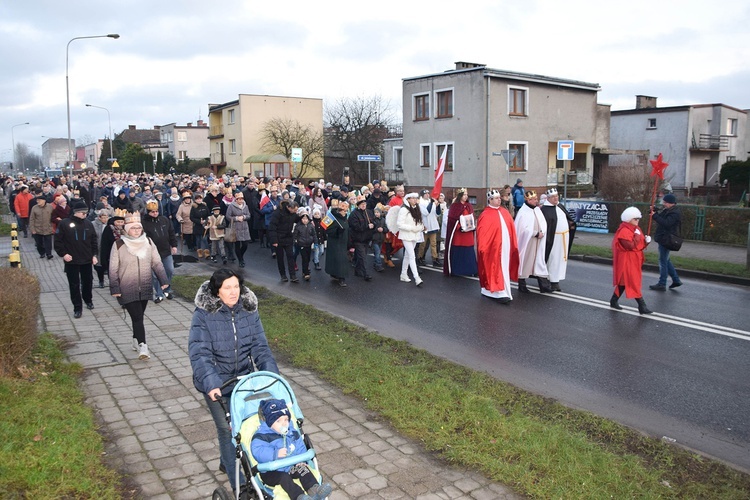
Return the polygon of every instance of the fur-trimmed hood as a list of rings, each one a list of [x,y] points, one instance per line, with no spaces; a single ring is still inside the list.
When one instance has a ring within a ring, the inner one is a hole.
[[[197,308],[202,309],[210,313],[218,312],[224,304],[218,296],[213,296],[210,291],[209,286],[209,282],[207,279],[199,288],[194,299],[194,303]],[[241,299],[235,307],[239,307],[240,302],[242,308],[251,313],[257,311],[258,302],[255,294],[247,287],[244,286],[242,288]]]

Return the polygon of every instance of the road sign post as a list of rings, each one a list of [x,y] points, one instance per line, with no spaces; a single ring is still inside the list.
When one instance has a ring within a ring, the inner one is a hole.
[[[507,150],[501,150],[500,153],[494,152],[491,154],[494,156],[502,156],[506,163],[507,184],[510,185],[510,166],[514,161],[518,154],[518,150],[514,149],[510,150],[506,149]],[[487,188],[489,191],[490,186],[488,185]],[[487,179],[488,184],[489,184],[489,179]]]
[[[371,181],[371,162],[373,161],[377,162],[381,162],[382,160],[380,155],[358,155],[358,161],[368,161],[368,183],[372,182]]]
[[[557,159],[564,162],[564,187],[563,200],[567,201],[567,187],[569,164],[574,158],[574,141],[570,140],[561,140],[557,142]]]

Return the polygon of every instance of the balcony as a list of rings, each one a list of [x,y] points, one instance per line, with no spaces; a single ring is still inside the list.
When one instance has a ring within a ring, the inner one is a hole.
[[[211,153],[210,160],[211,164],[214,165],[218,165],[222,166],[226,165],[226,161],[224,153]]]
[[[700,152],[708,152],[729,151],[729,139],[731,136],[722,135],[700,134],[697,142],[694,134],[693,136],[690,150]]]
[[[209,127],[209,134],[208,138],[211,139],[224,138],[223,125],[214,125]]]

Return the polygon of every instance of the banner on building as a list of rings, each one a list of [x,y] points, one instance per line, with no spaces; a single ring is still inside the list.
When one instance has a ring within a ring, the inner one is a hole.
[[[577,230],[582,231],[600,233],[609,233],[608,216],[609,208],[606,202],[592,200],[570,199],[566,202],[565,206],[568,211],[573,217],[577,225]]]

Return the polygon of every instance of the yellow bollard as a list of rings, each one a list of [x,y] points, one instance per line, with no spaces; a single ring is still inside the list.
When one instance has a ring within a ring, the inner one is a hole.
[[[13,241],[18,239],[18,234],[17,230],[13,229],[10,231],[10,235]]]
[[[17,223],[13,222],[12,224],[11,222],[11,229],[13,230],[17,229]]]
[[[21,257],[20,252],[16,251],[15,251],[10,254],[9,254],[8,258],[10,265],[10,267],[18,268],[22,267],[21,264]]]
[[[17,240],[12,240],[11,244],[13,252],[14,251],[19,251],[20,245],[19,241]]]

